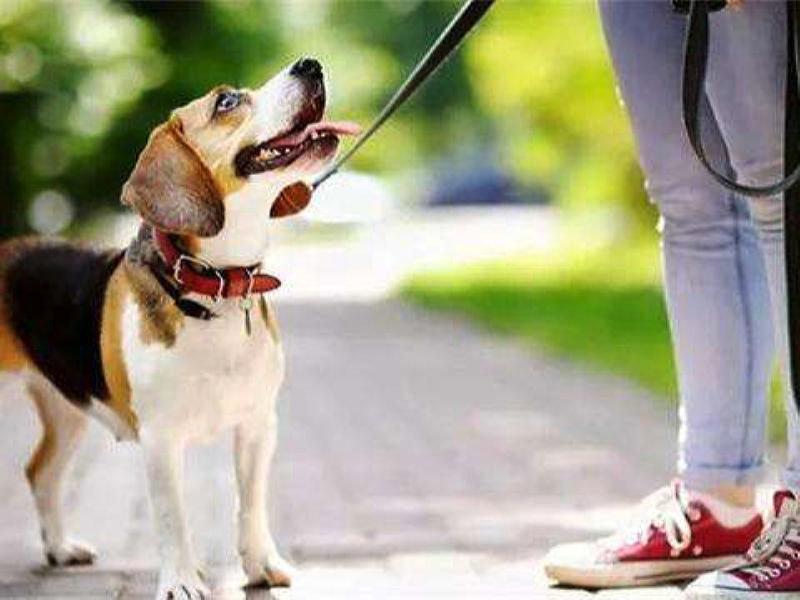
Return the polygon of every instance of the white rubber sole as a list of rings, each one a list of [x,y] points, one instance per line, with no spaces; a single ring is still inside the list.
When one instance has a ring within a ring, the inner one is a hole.
[[[615,563],[588,567],[550,564],[544,564],[544,570],[547,576],[561,584],[579,587],[596,588],[627,587],[647,586],[666,582],[692,579],[704,573],[731,566],[741,560],[740,554],[727,556],[699,559],[648,561]],[[701,596],[705,599],[710,596]],[[786,596],[781,600],[787,600]]]
[[[685,600],[795,600],[800,599],[800,592],[771,592],[740,590],[725,588],[713,587],[692,589],[691,586],[685,590],[684,595]]]

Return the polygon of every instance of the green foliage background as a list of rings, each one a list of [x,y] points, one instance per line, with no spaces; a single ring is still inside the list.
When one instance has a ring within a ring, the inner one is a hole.
[[[150,131],[175,108],[221,82],[255,86],[297,56],[307,54],[319,57],[326,66],[332,91],[332,115],[366,122],[373,116],[460,4],[449,0],[301,0],[158,2],[4,0],[0,5],[0,237],[29,230],[29,204],[44,190],[54,190],[69,199],[80,223],[96,211],[116,208],[119,191]],[[387,175],[421,170],[432,161],[472,148],[496,155],[519,179],[543,185],[557,201],[572,209],[612,203],[634,216],[645,206],[627,127],[617,101],[593,1],[502,0],[466,45],[357,159],[357,168]]]

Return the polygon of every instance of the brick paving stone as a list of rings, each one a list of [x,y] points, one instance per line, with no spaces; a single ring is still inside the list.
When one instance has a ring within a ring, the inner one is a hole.
[[[273,507],[276,535],[286,554],[302,567],[293,591],[239,591],[229,568],[235,564],[233,477],[229,436],[189,453],[186,497],[199,554],[212,567],[221,600],[269,598],[276,600],[399,599],[636,598],[680,598],[679,587],[596,593],[550,588],[535,563],[550,544],[595,536],[612,528],[634,501],[667,479],[672,471],[674,416],[667,406],[622,380],[549,358],[476,330],[458,319],[426,313],[395,300],[375,303],[295,302],[279,306],[289,375],[281,400],[280,442],[273,482]],[[139,455],[135,446],[115,443],[101,427],[93,426],[78,456],[65,499],[69,529],[98,547],[101,559],[93,569],[43,570],[34,513],[21,471],[38,429],[31,408],[13,385],[5,389],[0,404],[3,465],[0,490],[0,598],[149,598],[155,586],[157,562]]]

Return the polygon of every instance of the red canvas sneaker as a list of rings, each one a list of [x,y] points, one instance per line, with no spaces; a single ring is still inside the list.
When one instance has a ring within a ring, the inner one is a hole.
[[[752,545],[742,564],[728,569],[705,574],[687,588],[685,597],[692,599],[770,600],[800,598],[800,498],[791,492],[784,490],[776,493],[773,498],[774,518],[770,524]]]
[[[666,581],[691,579],[699,574],[736,564],[762,530],[762,519],[756,510],[733,507],[703,495],[687,491],[680,482],[676,481],[645,499],[640,508],[641,517],[627,527],[609,537],[590,543],[566,544],[553,548],[543,560],[544,572],[551,578],[562,584],[593,588],[650,585]]]

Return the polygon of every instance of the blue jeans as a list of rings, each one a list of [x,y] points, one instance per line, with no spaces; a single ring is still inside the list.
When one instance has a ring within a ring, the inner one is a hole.
[[[632,124],[649,195],[661,214],[662,251],[666,300],[675,351],[680,393],[679,473],[690,487],[701,489],[722,485],[748,485],[756,482],[763,471],[769,384],[776,350],[785,373],[788,356],[781,197],[747,200],[720,187],[700,166],[686,140],[681,118],[680,79],[685,18],[672,12],[669,0],[600,0],[601,16],[619,87]],[[749,184],[764,184],[780,178],[782,169],[783,107],[785,79],[785,10],[783,2],[750,0],[740,10],[715,13],[711,16],[711,50],[705,99],[702,107],[705,147],[719,168]],[[789,454],[783,482],[789,487],[800,488],[800,430],[794,401],[787,392],[786,404],[789,415]]]

